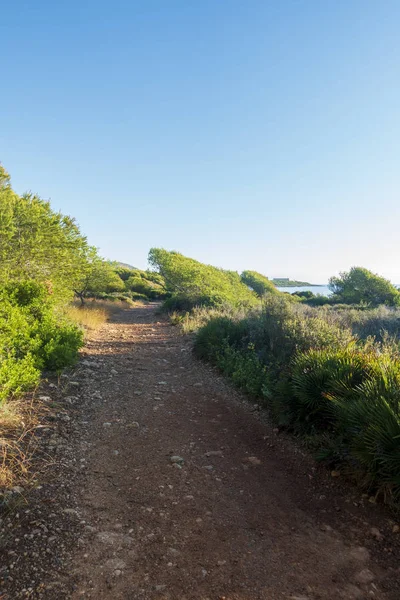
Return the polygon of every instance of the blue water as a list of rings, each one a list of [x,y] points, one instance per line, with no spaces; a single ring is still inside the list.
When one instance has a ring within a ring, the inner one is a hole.
[[[294,293],[298,291],[310,291],[316,295],[318,294],[321,295],[328,296],[332,293],[329,289],[327,285],[320,285],[316,286],[311,286],[289,287],[278,287],[277,289],[284,292]]]

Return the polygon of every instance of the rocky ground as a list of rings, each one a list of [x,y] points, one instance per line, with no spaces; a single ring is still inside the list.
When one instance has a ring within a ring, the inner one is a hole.
[[[28,492],[18,487],[4,499],[1,520],[0,600],[24,598],[62,599],[187,600],[314,600],[359,599],[396,600],[400,599],[399,535],[395,517],[317,465],[291,439],[271,427],[256,406],[249,403],[215,372],[192,357],[189,338],[185,338],[149,305],[121,312],[88,343],[76,370],[57,381],[44,384],[40,394],[49,411],[36,433],[38,462],[37,484]]]

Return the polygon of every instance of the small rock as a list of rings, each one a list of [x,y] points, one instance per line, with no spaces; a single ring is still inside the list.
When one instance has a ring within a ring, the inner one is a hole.
[[[180,555],[182,553],[178,550],[170,547],[167,552],[170,556],[174,556],[176,557]]]
[[[366,547],[357,547],[353,548],[350,552],[350,556],[356,560],[362,562],[367,562],[370,558],[370,554]]]
[[[128,547],[132,544],[133,540],[130,536],[113,532],[102,531],[97,534],[97,539],[102,543],[112,546],[121,548],[122,547]]]
[[[137,390],[133,392],[135,393],[134,394],[138,396],[142,395],[142,392]]]
[[[211,471],[215,468],[211,465],[207,465],[203,467],[205,469],[209,471]]]
[[[383,540],[384,536],[381,533],[378,528],[374,527],[373,526],[370,530],[371,535],[377,540],[379,541]]]
[[[113,558],[108,560],[105,564],[105,568],[108,570],[113,571],[120,570],[120,573],[126,567],[126,563],[122,560],[118,558]]]
[[[155,591],[161,591],[165,590],[166,586],[167,585],[155,585]]]
[[[336,478],[336,477],[340,477],[341,476],[341,472],[336,470],[332,470],[331,473],[331,477]]]
[[[351,584],[348,584],[345,589],[344,593],[342,595],[343,599],[348,600],[361,600],[365,598],[364,594],[362,590],[356,586]]]
[[[220,457],[223,456],[223,452],[220,450],[216,450],[214,451],[207,451],[205,454],[206,457],[216,456]]]
[[[254,456],[249,456],[251,457],[247,457],[246,460],[248,462],[254,466],[260,465],[261,464],[261,460]]]
[[[184,463],[184,459],[181,457],[177,455],[174,455],[170,457],[170,462],[174,464],[183,465]]]
[[[321,528],[321,531],[327,532],[331,532],[333,531],[332,527],[326,524],[322,524],[324,525],[321,525],[320,530]]]
[[[360,584],[365,585],[366,585],[372,582],[375,578],[374,574],[368,569],[364,569],[358,573],[355,577],[355,581]]]
[[[397,524],[393,526],[392,531],[394,533],[398,533],[400,530],[399,524],[398,526]]]
[[[109,422],[105,422],[104,424],[103,422],[103,427],[110,427],[112,424]]]

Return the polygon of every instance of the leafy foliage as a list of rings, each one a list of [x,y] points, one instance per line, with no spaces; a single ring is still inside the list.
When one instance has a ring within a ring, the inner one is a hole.
[[[88,297],[94,297],[103,292],[105,293],[120,292],[125,290],[124,282],[114,269],[112,263],[104,260],[99,257],[95,248],[92,247],[87,249],[86,260],[81,269],[81,276],[74,289],[76,295],[84,304],[84,299]]]
[[[149,262],[164,279],[167,290],[173,294],[188,301],[192,307],[203,303],[212,306],[221,306],[226,303],[235,306],[254,306],[257,302],[257,296],[242,282],[238,273],[221,269],[201,263],[193,259],[188,258],[177,252],[170,252],[164,249],[152,248],[149,254]]]
[[[80,232],[78,226],[72,218],[52,211],[50,203],[30,194],[20,196],[12,190],[9,178],[3,167],[0,166],[0,281],[35,280],[51,286],[54,295],[59,299],[71,297],[72,291],[82,275],[82,270],[85,264],[88,247],[86,239]]]
[[[10,395],[16,395],[37,384],[42,369],[59,370],[75,362],[79,348],[82,344],[83,336],[81,330],[64,319],[54,311],[54,299],[49,293],[46,287],[35,281],[27,281],[18,283],[8,283],[0,288],[0,401],[4,401]]]
[[[74,287],[78,285],[85,273],[90,256],[96,256],[95,250],[91,250],[74,220],[52,210],[50,204],[31,194],[20,196],[12,190],[10,179],[4,168],[0,166],[0,390],[0,401],[4,402],[10,395],[17,395],[37,384],[42,369],[60,370],[75,361],[82,341],[82,331],[62,316],[61,307],[72,298]]]
[[[358,267],[352,267],[349,272],[341,273],[339,277],[332,277],[329,282],[329,286],[334,296],[333,300],[337,302],[341,302],[349,304],[358,304],[363,302],[373,306],[377,306],[383,304],[390,306],[400,306],[400,293],[389,281],[379,276],[364,268]]]
[[[152,300],[165,298],[167,294],[163,279],[159,274],[148,271],[137,270],[132,271],[130,276],[125,281],[125,289],[136,294],[140,294],[148,299]]]
[[[398,343],[386,341],[379,343],[370,338],[365,343],[353,337],[350,327],[333,318],[331,309],[314,309],[288,302],[284,296],[266,296],[262,309],[247,314],[244,318],[234,315],[214,316],[198,330],[195,341],[195,351],[198,356],[215,364],[241,388],[250,394],[262,398],[276,422],[306,437],[307,441],[317,450],[320,457],[334,465],[345,463],[347,472],[354,475],[370,491],[384,494],[386,498],[400,498],[400,367]]]
[[[249,271],[244,271],[241,275],[241,279],[243,283],[252,289],[259,297],[263,297],[266,293],[279,294],[279,292],[274,285],[268,278],[261,274],[255,271],[251,271],[247,270]]]

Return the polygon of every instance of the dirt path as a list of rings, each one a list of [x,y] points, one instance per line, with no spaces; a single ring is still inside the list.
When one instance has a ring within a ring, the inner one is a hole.
[[[70,572],[77,584],[71,598],[112,599],[206,600],[307,599],[374,598],[383,600],[399,598],[395,589],[394,570],[386,570],[379,559],[385,542],[372,535],[362,507],[334,491],[329,477],[315,475],[311,461],[261,419],[259,415],[211,369],[192,358],[189,341],[156,314],[154,305],[121,313],[101,330],[85,351],[86,391],[98,405],[88,432],[89,451],[86,456],[86,477],[79,502],[79,518],[85,521],[85,529]]]

